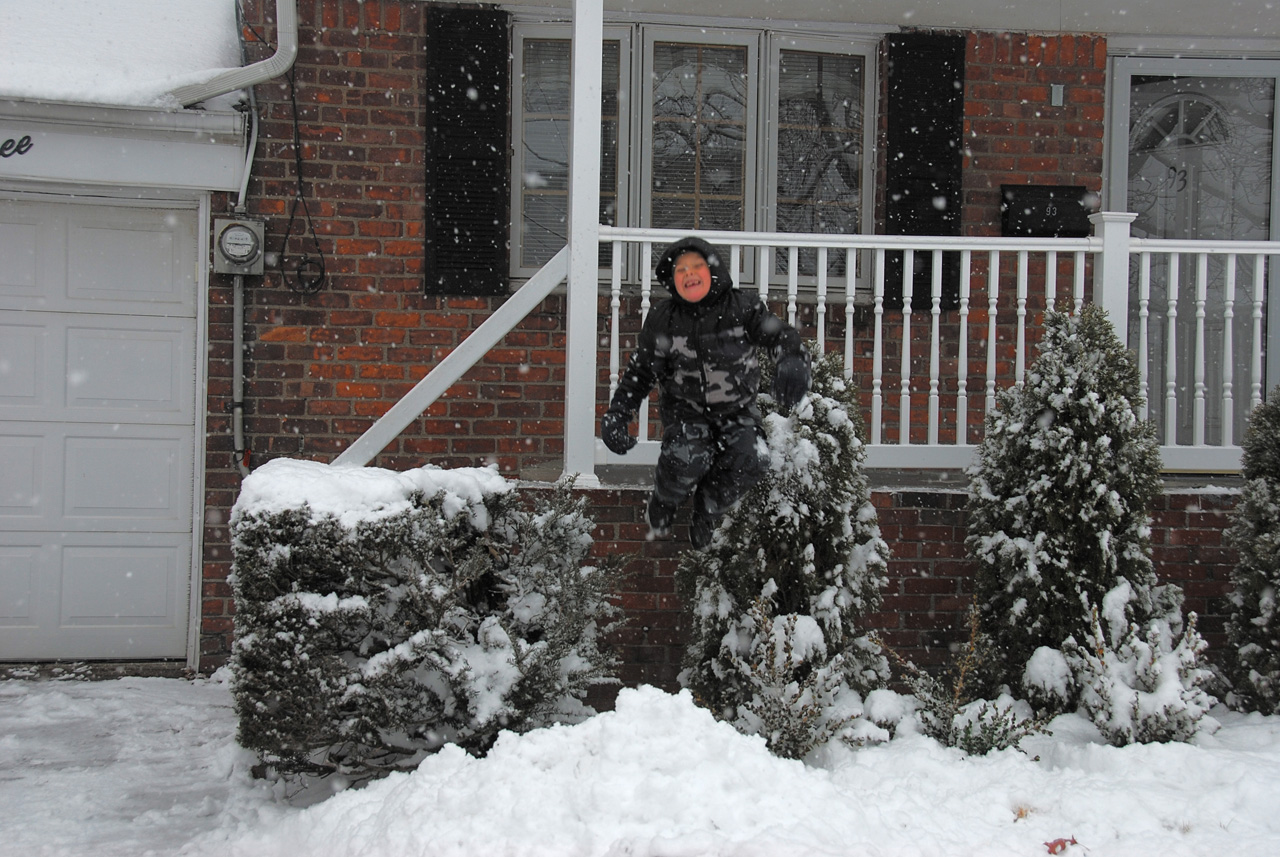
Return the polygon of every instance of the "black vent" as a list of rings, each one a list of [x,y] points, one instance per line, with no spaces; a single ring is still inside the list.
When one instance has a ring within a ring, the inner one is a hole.
[[[426,54],[426,242],[425,287],[428,294],[493,295],[507,293],[509,201],[508,121],[510,96],[508,14],[486,9],[429,6],[427,13]]]

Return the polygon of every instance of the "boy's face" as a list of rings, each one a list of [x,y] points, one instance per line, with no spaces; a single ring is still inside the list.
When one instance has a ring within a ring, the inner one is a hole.
[[[679,296],[689,303],[697,303],[708,295],[711,284],[711,274],[707,260],[699,253],[691,251],[682,254],[676,259],[673,270],[675,287]]]

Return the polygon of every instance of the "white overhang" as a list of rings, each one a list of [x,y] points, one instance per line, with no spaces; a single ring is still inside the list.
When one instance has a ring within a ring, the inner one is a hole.
[[[108,186],[229,191],[239,189],[245,168],[246,116],[238,112],[184,110],[180,111],[85,104],[56,103],[0,98],[0,180],[71,183]]]

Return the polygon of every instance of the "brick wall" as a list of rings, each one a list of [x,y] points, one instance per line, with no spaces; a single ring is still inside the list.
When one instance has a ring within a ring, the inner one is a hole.
[[[964,117],[963,232],[968,235],[999,235],[1001,184],[1083,185],[1090,192],[1101,191],[1105,106],[1106,44],[1104,37],[1078,34],[1038,35],[1015,33],[969,33],[967,44],[966,89]],[[1051,85],[1064,86],[1063,106],[1051,105]]]
[[[882,611],[868,617],[868,625],[902,656],[922,666],[938,667],[949,663],[953,649],[968,639],[967,615],[974,591],[974,565],[965,556],[967,494],[959,490],[878,489],[872,493],[881,529],[891,553]],[[648,683],[674,690],[687,632],[675,593],[674,574],[681,550],[687,545],[687,533],[678,526],[675,540],[645,542],[643,516],[644,492],[639,489],[588,491],[596,521],[596,554],[630,555],[629,576],[620,598],[630,622],[617,641],[623,664],[621,677],[625,684]],[[1221,544],[1221,532],[1236,495],[1229,491],[1174,491],[1158,496],[1153,514],[1153,556],[1160,581],[1176,583],[1185,589],[1185,610],[1198,613],[1198,627],[1210,645],[1210,661],[1225,645],[1226,595],[1235,554]]]

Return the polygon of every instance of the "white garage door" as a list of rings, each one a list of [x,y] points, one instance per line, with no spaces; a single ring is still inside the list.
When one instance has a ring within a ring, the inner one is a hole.
[[[192,556],[196,386],[196,210],[56,202],[0,198],[0,660],[182,657],[186,656]]]

